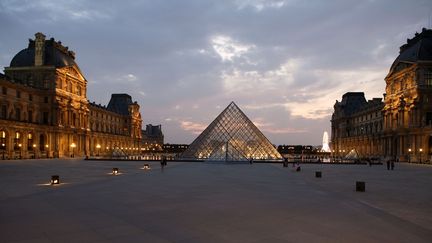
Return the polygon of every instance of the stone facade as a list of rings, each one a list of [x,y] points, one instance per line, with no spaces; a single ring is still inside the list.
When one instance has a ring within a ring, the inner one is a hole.
[[[363,92],[349,92],[343,95],[341,102],[337,101],[334,107],[334,112],[332,118],[332,153],[336,156],[345,156],[354,149],[360,155],[369,157],[380,156],[383,152],[383,147],[381,143],[383,127],[382,109],[384,106],[381,98],[376,98],[366,101],[365,97]]]
[[[362,156],[386,156],[403,161],[418,162],[430,161],[432,149],[432,29],[423,29],[421,33],[416,33],[415,37],[407,40],[407,43],[401,46],[399,55],[392,65],[388,74],[385,78],[386,86],[383,102],[376,100],[375,104],[363,101],[354,106],[347,107],[344,101],[344,97],[350,93],[344,95],[342,102],[336,102],[332,119],[332,149],[335,155],[345,155],[349,150],[356,149]]]
[[[161,125],[157,125],[147,124],[146,126],[146,130],[142,130],[142,149],[144,153],[161,152],[163,151],[164,137]]]
[[[46,40],[42,33],[35,33],[35,40],[29,40],[28,48],[21,51],[13,58],[9,67],[5,67],[5,75],[0,75],[0,85],[1,89],[0,98],[0,121],[1,157],[8,158],[90,156],[98,154],[108,154],[114,149],[128,150],[126,154],[138,154],[141,146],[141,127],[142,122],[138,104],[127,94],[114,94],[111,98],[110,104],[106,107],[90,103],[87,98],[87,82],[75,61],[75,54],[53,38]]]

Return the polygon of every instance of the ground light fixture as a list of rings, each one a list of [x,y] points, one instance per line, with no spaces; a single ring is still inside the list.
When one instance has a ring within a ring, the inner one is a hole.
[[[146,170],[150,170],[150,168],[149,164],[144,164],[143,169]]]
[[[112,171],[113,176],[114,175],[118,175],[119,171],[119,169],[117,168],[113,168]]]
[[[53,185],[60,184],[59,175],[52,175],[51,178],[51,185]]]

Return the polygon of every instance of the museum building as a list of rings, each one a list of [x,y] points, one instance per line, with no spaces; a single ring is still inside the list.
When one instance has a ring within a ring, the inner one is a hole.
[[[429,161],[432,154],[432,30],[424,28],[421,33],[416,33],[412,39],[408,39],[406,44],[401,46],[399,55],[391,66],[389,72],[385,78],[386,85],[384,100],[377,98],[367,101],[362,92],[349,92],[343,95],[342,100],[335,103],[331,122],[332,130],[331,146],[333,155],[342,157],[354,150],[362,157],[390,157],[401,161],[416,162],[424,162]]]
[[[36,33],[34,40],[30,39],[28,46],[13,57],[9,67],[5,67],[4,74],[0,74],[0,158],[6,159],[19,158],[62,157],[108,155],[115,149],[124,151],[125,154],[139,154],[142,147],[142,121],[138,103],[132,101],[132,97],[127,94],[112,94],[109,104],[104,106],[89,102],[87,98],[87,82],[75,61],[75,53],[71,51],[53,38],[47,40],[42,33]]]

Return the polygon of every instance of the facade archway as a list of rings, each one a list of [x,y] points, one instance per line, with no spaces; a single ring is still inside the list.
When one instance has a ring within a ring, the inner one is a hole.
[[[49,145],[47,144],[46,143],[46,136],[44,134],[40,134],[39,139],[39,149],[41,152],[46,150],[46,147]]]
[[[27,135],[27,151],[33,151],[36,146],[36,144],[34,142],[34,134],[31,132],[30,131]]]

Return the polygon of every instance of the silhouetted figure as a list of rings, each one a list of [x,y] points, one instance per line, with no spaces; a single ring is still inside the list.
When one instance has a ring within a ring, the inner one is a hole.
[[[301,171],[301,168],[299,163],[297,162],[295,166],[296,167],[295,170],[296,171],[298,172]]]
[[[388,159],[386,162],[387,168],[387,170],[390,170],[390,162]]]
[[[395,162],[393,161],[391,161],[391,170],[394,170],[395,164]]]

